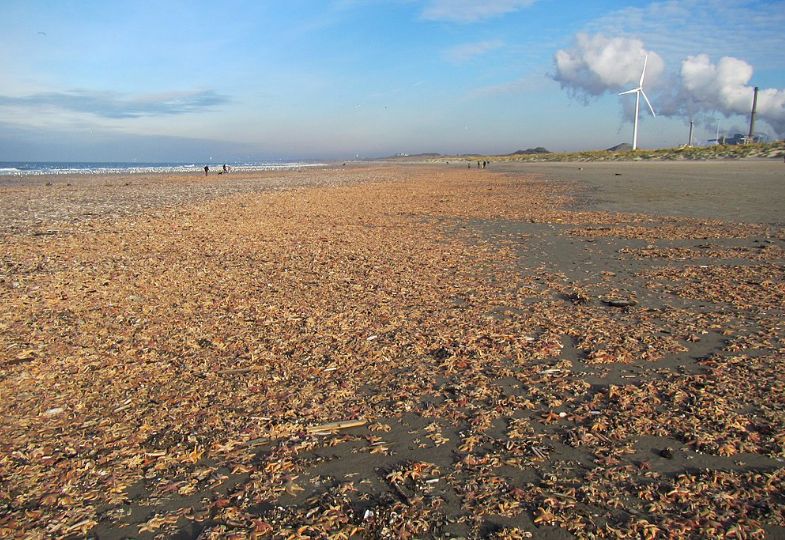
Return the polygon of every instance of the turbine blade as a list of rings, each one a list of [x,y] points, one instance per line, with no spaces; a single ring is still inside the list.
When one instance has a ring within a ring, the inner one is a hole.
[[[641,88],[637,88],[635,89],[634,89],[619,93],[618,95],[623,95],[635,93],[639,91],[640,89]]]
[[[656,115],[650,102],[644,91],[641,88],[641,93],[645,100],[651,112],[653,117],[656,117]]]
[[[645,55],[644,62],[644,64],[642,72],[640,79],[639,86],[642,87],[645,75],[645,72],[647,63],[648,55]]]

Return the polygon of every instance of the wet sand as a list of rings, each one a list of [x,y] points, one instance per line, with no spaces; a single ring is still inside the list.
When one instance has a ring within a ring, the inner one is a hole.
[[[582,183],[589,190],[583,203],[594,209],[615,212],[629,212],[717,219],[753,223],[785,223],[785,164],[780,160],[750,160],[706,161],[597,162],[492,164],[494,170],[541,175],[546,178]]]
[[[430,166],[358,166],[235,177],[157,176],[41,179],[0,189],[0,306],[0,536],[174,537],[296,536],[520,538],[655,536],[713,537],[731,532],[775,538],[785,530],[785,378],[780,351],[785,347],[785,231],[782,226],[711,219],[718,207],[771,224],[774,209],[754,198],[732,197],[733,174],[712,164],[611,164],[511,165],[506,171]],[[746,182],[778,186],[774,165],[734,165],[756,171]],[[723,187],[710,203],[686,178]],[[329,428],[335,421],[355,421],[350,428]],[[638,179],[624,190],[619,181],[629,175]],[[644,193],[651,197],[650,208],[640,213]]]

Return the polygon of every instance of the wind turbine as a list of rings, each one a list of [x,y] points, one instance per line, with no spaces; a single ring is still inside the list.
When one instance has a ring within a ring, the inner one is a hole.
[[[648,98],[643,90],[643,85],[648,55],[646,55],[644,59],[644,64],[638,87],[618,94],[619,95],[623,95],[635,93],[636,95],[636,99],[633,134],[633,142],[632,149],[637,150],[637,141],[638,127],[639,111],[640,97],[643,96],[650,110],[653,117],[657,117]]]

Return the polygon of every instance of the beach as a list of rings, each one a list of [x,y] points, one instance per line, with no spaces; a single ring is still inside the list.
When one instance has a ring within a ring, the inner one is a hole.
[[[176,174],[57,175],[0,184],[0,418],[0,537],[176,537],[497,538],[781,537],[785,532],[785,331],[782,324],[785,301],[785,165],[778,161],[492,164],[486,170],[453,165],[363,164],[220,175]]]
[[[679,161],[651,161],[646,163],[629,161],[612,162],[530,163],[501,163],[493,165],[495,169],[526,174],[538,174],[584,184],[588,190],[587,196],[593,208],[614,212],[636,212],[663,215],[708,218],[756,223],[785,223],[782,210],[785,205],[785,164],[779,159],[739,159],[735,160]]]

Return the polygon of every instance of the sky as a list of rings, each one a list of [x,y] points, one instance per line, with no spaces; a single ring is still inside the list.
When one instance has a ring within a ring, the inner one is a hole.
[[[346,159],[429,152],[502,154],[539,146],[555,151],[601,149],[631,141],[635,96],[616,94],[638,87],[644,58],[648,58],[643,87],[657,115],[641,108],[638,145],[646,149],[686,144],[690,120],[694,121],[696,143],[724,133],[747,132],[754,85],[760,87],[756,130],[773,138],[785,138],[785,1],[705,0],[640,1],[490,0],[267,0],[177,0],[2,0],[0,17],[5,23],[0,38],[0,161],[44,161],[235,162],[276,159]]]

